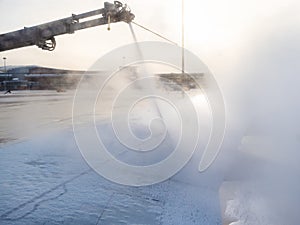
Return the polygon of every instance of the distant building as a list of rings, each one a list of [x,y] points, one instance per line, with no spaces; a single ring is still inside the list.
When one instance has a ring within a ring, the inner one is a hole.
[[[6,73],[0,71],[0,90],[2,91],[10,89],[11,90],[30,90],[34,89],[45,90],[57,90],[70,89],[75,88],[79,80],[84,73],[84,71],[64,70],[60,69],[50,68],[35,66],[18,66],[16,67],[8,67]]]

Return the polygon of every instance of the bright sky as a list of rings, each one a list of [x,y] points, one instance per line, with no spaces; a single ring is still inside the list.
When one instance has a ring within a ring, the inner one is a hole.
[[[185,0],[185,7],[186,47],[197,55],[206,63],[215,70],[236,61],[249,42],[258,40],[260,36],[277,29],[277,23],[285,20],[300,24],[299,13],[300,5],[298,0],[200,0]],[[133,39],[130,32],[129,27],[126,23],[118,23],[112,25],[111,31],[107,31],[105,25],[79,31],[71,35],[65,35],[57,37],[57,47],[53,52],[43,51],[35,46],[18,49],[0,53],[0,57],[6,57],[8,65],[36,65],[75,69],[87,69],[100,57],[107,52],[122,45],[132,43]],[[73,13],[77,14],[103,7],[103,0],[4,0],[0,0],[0,33],[4,33],[39,24],[67,17]],[[157,32],[178,43],[181,43],[181,0],[153,0],[149,1],[143,0],[126,0],[128,4],[136,16],[135,21]],[[135,32],[139,41],[156,40],[162,40],[134,25]]]

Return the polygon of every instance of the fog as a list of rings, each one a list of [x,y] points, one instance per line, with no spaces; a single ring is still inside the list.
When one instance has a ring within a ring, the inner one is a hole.
[[[300,218],[298,212],[299,206],[300,182],[298,178],[300,170],[298,160],[300,156],[299,123],[299,112],[300,108],[298,92],[300,85],[300,79],[299,75],[300,67],[298,62],[300,54],[299,33],[300,24],[297,16],[290,11],[282,13],[268,22],[270,26],[261,28],[240,56],[236,69],[233,73],[234,81],[229,85],[232,89],[225,93],[228,112],[228,122],[227,141],[225,141],[226,157],[230,158],[232,167],[227,175],[229,181],[235,174],[240,178],[232,180],[241,180],[241,186],[240,205],[234,206],[241,210],[235,213],[236,219],[240,219],[240,224],[293,224],[297,224]],[[259,222],[253,218],[265,218]],[[245,220],[244,212],[249,218]]]

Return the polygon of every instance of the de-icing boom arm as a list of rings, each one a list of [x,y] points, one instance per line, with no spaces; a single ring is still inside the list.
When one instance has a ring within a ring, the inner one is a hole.
[[[134,19],[134,15],[127,7],[127,6],[118,1],[114,1],[114,4],[106,2],[104,4],[104,8],[80,14],[76,15],[74,14],[70,17],[39,25],[31,27],[26,27],[20,30],[0,35],[0,51],[4,51],[28,46],[36,45],[44,50],[48,50],[50,51],[54,50],[56,45],[55,36],[66,34],[71,34],[78,30],[96,26],[101,25],[108,24],[110,27],[110,23],[114,23],[122,21],[129,23]],[[101,17],[96,19],[91,20],[82,22],[79,20],[97,15],[101,15]]]

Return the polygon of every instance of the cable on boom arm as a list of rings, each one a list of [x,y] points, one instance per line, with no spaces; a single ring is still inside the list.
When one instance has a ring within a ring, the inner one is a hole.
[[[144,26],[141,25],[133,21],[130,22],[146,30],[147,31],[148,31],[157,36],[175,45],[179,45],[177,43],[161,35],[160,34],[149,29]]]

